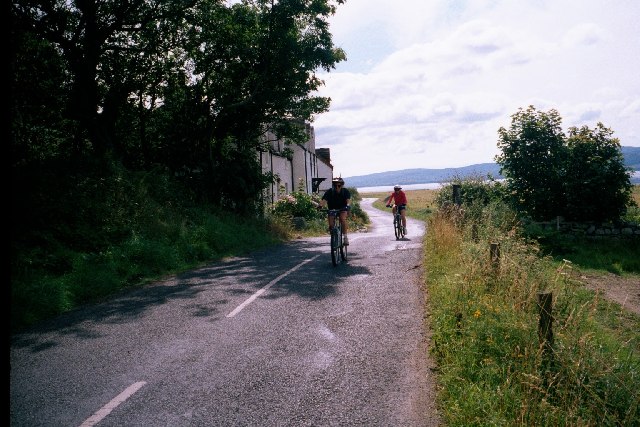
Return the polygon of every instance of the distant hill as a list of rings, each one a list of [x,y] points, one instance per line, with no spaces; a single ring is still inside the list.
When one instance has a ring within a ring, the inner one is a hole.
[[[455,177],[476,176],[486,176],[490,175],[497,179],[503,178],[499,173],[499,166],[495,163],[482,163],[463,167],[439,169],[425,169],[421,168],[384,172],[358,176],[344,177],[347,186],[359,188],[365,187],[388,186],[392,186],[398,183],[403,185],[446,182]],[[640,147],[622,147],[621,151],[624,157],[626,166],[631,168],[636,171],[640,171]],[[632,179],[633,184],[640,184],[640,176]]]
[[[625,147],[621,147],[621,151],[624,157],[626,166],[631,168],[636,171],[640,171],[640,147]]]
[[[359,188],[363,187],[384,186],[391,186],[395,184],[400,184],[404,185],[426,183],[435,183],[449,181],[452,177],[459,176],[486,176],[489,174],[496,178],[502,178],[499,174],[499,166],[494,163],[484,163],[464,167],[439,169],[406,169],[397,171],[383,172],[366,175],[349,177],[344,178],[347,186]]]

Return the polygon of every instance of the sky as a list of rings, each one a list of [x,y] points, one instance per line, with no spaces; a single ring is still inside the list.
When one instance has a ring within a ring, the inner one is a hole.
[[[532,104],[539,111],[557,110],[565,132],[572,126],[594,128],[598,121],[611,128],[623,146],[640,146],[640,0],[395,0],[347,0],[330,20],[334,44],[346,51],[347,59],[329,73],[317,72],[326,83],[317,94],[331,98],[330,110],[314,118],[316,148],[329,148],[335,176],[347,177],[414,168],[440,169],[493,162],[498,153],[498,128],[510,128],[512,115]]]

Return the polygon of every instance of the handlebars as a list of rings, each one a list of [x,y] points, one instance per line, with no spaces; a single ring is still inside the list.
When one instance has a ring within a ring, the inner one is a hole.
[[[348,205],[347,207],[338,209],[330,209],[318,207],[318,210],[322,210],[323,212],[330,213],[335,213],[342,212],[344,211],[349,212],[351,207]]]

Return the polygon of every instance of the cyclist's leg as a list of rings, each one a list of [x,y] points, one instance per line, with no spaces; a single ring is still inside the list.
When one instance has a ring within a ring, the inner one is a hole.
[[[332,215],[330,214],[327,216],[328,220],[329,232],[330,232],[334,225],[335,221],[335,217]]]
[[[407,233],[406,222],[407,224],[406,213],[406,206],[403,205],[400,209],[401,220],[402,226],[402,234],[406,235]]]
[[[347,215],[347,211],[341,211],[340,214],[340,221],[343,237],[344,244],[348,245],[349,244],[347,236],[347,220],[346,222]]]
[[[340,214],[340,223],[342,230],[343,234],[347,234],[347,220],[346,222],[347,216],[347,211],[341,211]]]
[[[406,208],[404,205],[400,210],[402,220],[402,224],[406,229]]]

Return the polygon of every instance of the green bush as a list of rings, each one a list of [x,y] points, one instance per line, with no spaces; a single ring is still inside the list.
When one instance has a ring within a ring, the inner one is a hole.
[[[276,216],[292,217],[301,217],[307,220],[317,219],[324,216],[317,208],[318,201],[313,199],[318,197],[301,192],[292,192],[294,193],[288,194],[277,200],[272,209],[272,213]]]
[[[448,204],[454,203],[453,196],[453,185],[460,185],[460,201],[461,205],[469,206],[474,205],[481,207],[489,205],[492,202],[505,199],[505,189],[503,184],[490,176],[485,177],[476,175],[468,176],[455,176],[451,178],[449,182],[445,184],[439,189],[435,198],[435,202],[438,207],[442,207]]]
[[[322,196],[315,194],[310,195],[303,192],[294,192],[280,198],[274,205],[270,212],[272,220],[278,222],[284,221],[285,224],[291,224],[290,219],[294,217],[301,217],[305,219],[307,231],[318,233],[326,230],[326,213],[317,209]],[[351,194],[351,209],[348,219],[348,226],[350,231],[355,231],[364,228],[369,221],[368,215],[360,206],[361,197],[356,188],[348,188]]]
[[[633,201],[627,208],[624,215],[620,218],[624,221],[632,223],[640,224],[640,207],[638,207]]]

